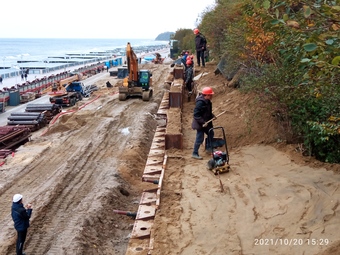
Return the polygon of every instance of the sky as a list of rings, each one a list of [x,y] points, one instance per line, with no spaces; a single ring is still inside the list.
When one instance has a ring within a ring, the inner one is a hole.
[[[164,32],[175,32],[180,28],[193,29],[197,26],[197,20],[201,14],[203,12],[214,5],[215,0],[123,0],[99,0],[95,1],[77,0],[16,0],[14,1],[6,0],[1,3],[0,27],[0,38],[109,38],[154,39],[160,34]]]

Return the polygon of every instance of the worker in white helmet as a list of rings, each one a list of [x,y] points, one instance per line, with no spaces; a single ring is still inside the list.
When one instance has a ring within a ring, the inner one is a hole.
[[[12,209],[12,213],[11,213],[13,221],[14,221],[14,228],[16,229],[17,233],[16,254],[19,255],[25,255],[24,251],[23,253],[23,248],[25,240],[26,240],[27,230],[29,226],[29,220],[31,216],[32,212],[32,206],[33,205],[29,204],[25,208],[23,204],[23,195],[19,194],[15,194],[13,197]]]

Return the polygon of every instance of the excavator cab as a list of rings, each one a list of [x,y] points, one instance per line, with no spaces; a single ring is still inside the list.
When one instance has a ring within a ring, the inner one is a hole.
[[[139,77],[139,85],[141,86],[143,90],[148,90],[151,85],[151,77],[152,75],[150,71],[146,70],[140,70]]]

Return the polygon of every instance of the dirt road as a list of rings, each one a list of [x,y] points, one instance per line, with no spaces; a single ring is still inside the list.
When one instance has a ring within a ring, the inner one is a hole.
[[[213,106],[217,114],[224,110],[230,111],[214,121],[214,126],[222,126],[226,130],[231,170],[220,176],[223,190],[217,177],[205,168],[211,156],[200,149],[203,160],[194,160],[191,156],[195,133],[190,127],[194,102],[184,102],[182,116],[184,144],[183,151],[169,150],[160,206],[157,212],[154,227],[154,248],[151,254],[212,255],[254,254],[259,255],[303,254],[336,255],[340,249],[339,216],[339,165],[322,164],[309,157],[303,157],[298,145],[285,145],[285,134],[272,116],[271,109],[267,109],[256,96],[242,93],[238,90],[227,87],[225,78],[213,75],[214,65],[207,65],[205,70],[210,73],[199,80],[199,88],[210,85],[214,90]],[[106,79],[96,83],[103,88],[97,92],[98,98],[80,110],[63,116],[44,134],[45,130],[34,134],[32,141],[20,148],[14,158],[8,158],[6,164],[0,168],[0,229],[0,254],[14,254],[15,233],[10,215],[11,197],[16,193],[23,193],[26,203],[31,202],[34,209],[26,245],[26,254],[125,254],[134,221],[130,217],[111,213],[115,209],[136,211],[142,190],[152,184],[141,182],[141,177],[157,123],[152,116],[157,110],[164,91],[163,85],[171,66],[149,64],[146,68],[152,68],[155,91],[153,100],[148,103],[135,99],[119,102],[113,90],[105,88]]]
[[[114,91],[104,88],[96,94],[100,97],[77,112],[63,115],[48,131],[44,130],[34,135],[31,142],[19,149],[14,158],[9,158],[6,163],[1,169],[0,196],[1,205],[0,212],[0,254],[14,254],[15,233],[10,215],[11,196],[16,193],[23,193],[26,202],[32,203],[34,208],[25,249],[28,254],[123,254],[126,247],[133,220],[112,213],[113,209],[134,210],[139,206],[134,202],[139,200],[140,190],[144,186],[135,187],[126,181],[124,175],[138,179],[138,172],[145,164],[145,159],[157,124],[148,113],[156,113],[163,92],[162,87],[170,65],[154,65],[149,68],[154,71],[153,80],[155,87],[153,101],[145,102],[140,99],[133,99],[123,102],[119,102]],[[85,101],[81,101],[76,106],[80,106]],[[104,85],[107,79],[100,82]]]

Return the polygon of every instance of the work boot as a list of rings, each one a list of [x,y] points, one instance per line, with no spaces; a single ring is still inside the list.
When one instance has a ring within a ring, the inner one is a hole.
[[[203,158],[197,154],[193,153],[192,156],[192,158],[200,160],[204,159]]]

